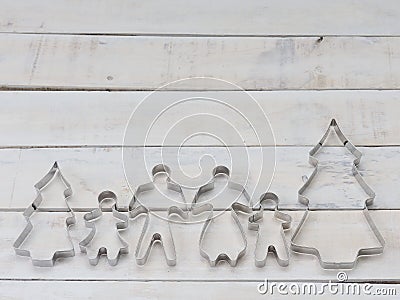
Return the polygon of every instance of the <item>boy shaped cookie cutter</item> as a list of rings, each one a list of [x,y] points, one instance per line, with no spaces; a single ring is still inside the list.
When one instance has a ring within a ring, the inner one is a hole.
[[[255,252],[254,251],[255,259],[255,265],[258,267],[264,267],[267,259],[268,253],[274,253],[277,261],[280,266],[285,267],[289,265],[289,247],[286,240],[285,231],[290,230],[292,220],[291,216],[278,210],[279,199],[277,195],[271,192],[268,192],[260,196],[260,210],[249,218],[248,228],[251,230],[257,231],[257,238]],[[274,212],[273,217],[276,220],[280,222],[280,225],[276,224],[273,229],[278,229],[280,233],[280,239],[276,241],[276,237],[267,236],[269,228],[265,226],[272,224],[263,223],[265,218],[265,213],[268,209],[264,208],[263,203],[272,202],[275,206],[270,210]],[[286,253],[282,254],[282,249]]]

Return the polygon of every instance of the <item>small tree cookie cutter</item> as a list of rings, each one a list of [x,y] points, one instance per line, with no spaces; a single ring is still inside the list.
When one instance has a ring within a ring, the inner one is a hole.
[[[110,191],[104,191],[99,194],[98,199],[99,207],[84,215],[85,225],[86,227],[91,229],[89,235],[80,242],[79,245],[82,253],[87,253],[87,249],[90,244],[94,238],[97,232],[96,225],[94,221],[100,218],[103,214],[103,206],[105,202],[111,200],[112,202],[112,211],[113,217],[122,221],[117,223],[116,224],[116,231],[117,235],[123,246],[118,250],[116,257],[110,258],[106,247],[100,247],[97,252],[97,255],[93,258],[89,256],[89,263],[92,265],[97,265],[99,261],[101,255],[105,255],[109,264],[113,266],[117,265],[119,260],[120,256],[129,253],[129,245],[121,236],[119,232],[128,228],[129,224],[129,218],[124,214],[118,211],[117,204],[117,197],[114,192]]]
[[[291,245],[290,247],[292,251],[303,254],[310,254],[317,257],[322,268],[327,269],[350,269],[354,268],[359,257],[364,256],[368,256],[382,254],[385,246],[385,241],[369,214],[368,207],[374,203],[375,193],[363,179],[357,168],[361,160],[362,154],[345,136],[340,129],[335,119],[332,119],[328,128],[318,144],[311,149],[309,153],[309,162],[315,169],[309,178],[305,177],[305,182],[298,192],[298,198],[299,202],[307,206],[307,208],[300,222],[291,239]],[[329,135],[332,128],[343,145],[355,158],[352,165],[352,174],[368,196],[364,204],[363,212],[368,224],[379,243],[381,245],[377,247],[362,248],[358,250],[355,260],[350,262],[333,262],[323,261],[318,249],[313,247],[303,246],[296,243],[296,240],[300,233],[309,213],[309,199],[304,194],[305,190],[308,188],[318,171],[318,159],[314,156],[322,147]]]
[[[30,257],[34,266],[45,267],[52,267],[57,259],[62,258],[73,257],[75,254],[74,247],[69,232],[69,228],[76,223],[76,218],[74,213],[67,202],[72,195],[72,190],[71,186],[62,174],[57,162],[57,160],[46,175],[38,182],[34,185],[37,195],[32,204],[25,209],[23,215],[27,223],[26,227],[24,229],[13,244],[14,249],[16,254],[22,256]],[[30,251],[25,249],[20,248],[33,229],[33,225],[30,220],[31,216],[37,211],[38,211],[43,199],[42,196],[42,190],[58,175],[66,188],[64,191],[64,200],[67,206],[67,210],[71,215],[66,220],[66,227],[68,239],[70,241],[71,249],[55,251],[51,259],[36,259],[32,257]]]

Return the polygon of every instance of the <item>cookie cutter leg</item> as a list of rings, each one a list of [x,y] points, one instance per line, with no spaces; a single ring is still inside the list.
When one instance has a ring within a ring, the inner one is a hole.
[[[74,247],[69,232],[70,227],[76,223],[75,215],[73,211],[70,207],[68,201],[72,194],[72,190],[71,186],[62,174],[57,162],[57,160],[46,175],[38,182],[34,185],[37,195],[32,204],[25,209],[23,215],[27,223],[27,225],[16,240],[13,245],[16,254],[22,256],[30,257],[34,266],[45,267],[52,267],[57,259],[62,258],[73,257],[75,254]],[[66,225],[67,235],[70,242],[71,248],[66,250],[55,251],[51,259],[33,259],[29,250],[20,248],[33,229],[33,225],[30,220],[31,216],[38,210],[43,200],[41,191],[58,175],[66,188],[64,191],[64,200],[67,207],[67,211],[71,214],[66,220]]]
[[[137,265],[144,265],[147,261],[149,257],[154,244],[158,243],[162,246],[166,261],[168,266],[175,266],[177,262],[175,245],[172,232],[169,218],[173,215],[179,215],[183,219],[187,219],[188,215],[186,212],[177,207],[173,207],[169,208],[168,213],[168,220],[159,220],[159,222],[163,222],[164,228],[158,227],[158,231],[149,231],[149,223],[151,222],[150,213],[147,208],[140,206],[135,209],[130,215],[131,219],[141,214],[145,214],[146,218],[144,226],[135,253]]]

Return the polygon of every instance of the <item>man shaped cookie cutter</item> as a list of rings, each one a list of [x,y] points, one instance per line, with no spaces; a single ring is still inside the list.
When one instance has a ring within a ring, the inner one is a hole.
[[[167,218],[163,219],[141,203],[139,199],[142,193],[155,190],[156,188],[154,181],[157,175],[158,176],[164,175],[167,186],[167,189],[178,194],[185,204],[185,198],[181,186],[171,180],[169,167],[163,164],[157,164],[152,170],[153,181],[139,186],[136,190],[132,199],[129,205],[129,217],[133,219],[140,215],[145,215],[145,220],[135,253],[136,261],[138,265],[144,265],[147,261],[150,255],[151,250],[154,244],[158,243],[162,246],[167,264],[170,266],[175,266],[177,261],[175,245],[171,228],[171,222],[170,217],[173,215],[177,215],[182,219],[187,219],[188,213],[177,206],[170,206],[167,210]]]

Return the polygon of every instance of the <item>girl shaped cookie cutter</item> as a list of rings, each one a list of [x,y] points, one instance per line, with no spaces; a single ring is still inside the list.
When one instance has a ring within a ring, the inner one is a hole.
[[[111,256],[111,252],[107,246],[101,246],[97,249],[95,257],[89,257],[89,261],[91,265],[97,265],[101,256],[106,256],[108,263],[112,266],[117,265],[119,260],[120,256],[129,253],[129,245],[121,236],[119,232],[128,228],[129,224],[129,218],[124,214],[118,211],[117,206],[117,196],[111,191],[104,191],[99,194],[98,199],[99,207],[84,215],[84,218],[86,227],[91,229],[89,235],[79,243],[80,248],[82,253],[87,253],[91,243],[95,237],[97,232],[96,225],[95,221],[102,217],[103,213],[106,209],[104,208],[106,201],[110,202],[111,201],[113,217],[121,221],[116,223],[116,233],[121,245],[117,252],[113,252],[114,255]]]

